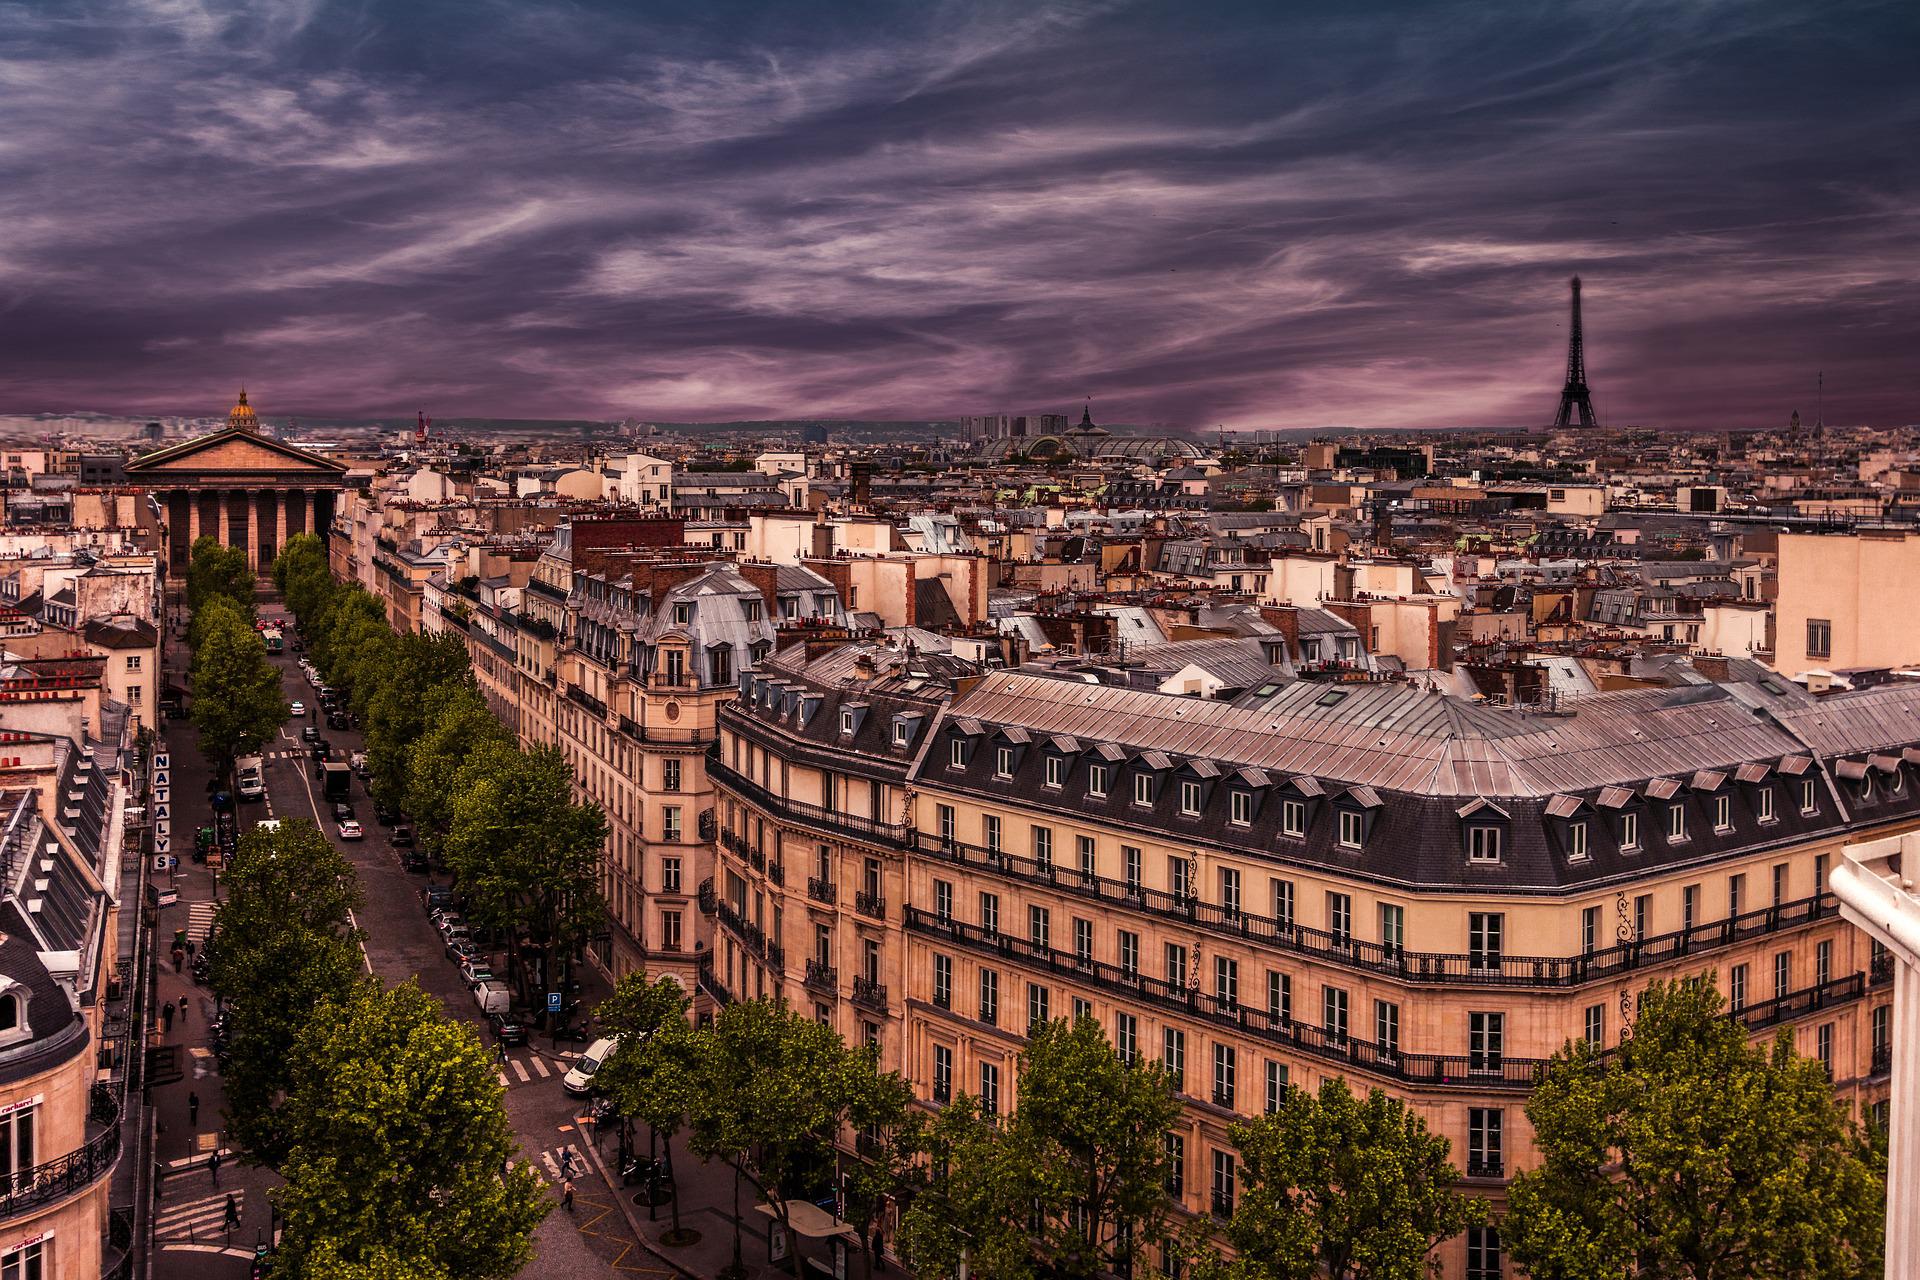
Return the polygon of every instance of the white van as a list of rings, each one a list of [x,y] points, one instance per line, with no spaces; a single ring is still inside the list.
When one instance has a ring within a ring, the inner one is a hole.
[[[256,755],[237,758],[235,762],[237,793],[242,800],[258,800],[265,798],[266,790],[264,780],[264,759]]]
[[[474,998],[479,1011],[483,1016],[497,1013],[504,1015],[509,1013],[511,1005],[511,991],[506,983],[498,981],[482,981],[474,986]]]
[[[602,1038],[594,1041],[562,1079],[563,1086],[569,1093],[584,1094],[590,1092],[593,1077],[600,1067],[618,1046],[618,1038]]]

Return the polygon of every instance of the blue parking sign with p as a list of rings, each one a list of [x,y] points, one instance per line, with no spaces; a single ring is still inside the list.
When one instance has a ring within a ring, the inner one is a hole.
[[[547,996],[547,1008],[549,1012],[558,1013],[561,1009],[562,995],[558,992],[549,992]]]

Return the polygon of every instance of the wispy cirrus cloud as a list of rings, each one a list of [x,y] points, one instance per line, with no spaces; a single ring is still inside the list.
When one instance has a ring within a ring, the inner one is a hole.
[[[1905,3],[1387,5],[1341,10],[1229,4],[650,4],[356,0],[89,0],[58,6],[0,3],[0,409],[200,410],[243,377],[268,410],[562,416],[704,419],[804,416],[934,417],[995,408],[1060,409],[1089,394],[1101,419],[1206,426],[1417,425],[1540,421],[1556,396],[1567,275],[1585,276],[1591,375],[1613,420],[1713,426],[1784,418],[1824,369],[1830,420],[1913,420],[1905,372],[1920,326],[1911,291],[1920,249],[1912,137],[1920,112],[1907,63],[1920,21]]]

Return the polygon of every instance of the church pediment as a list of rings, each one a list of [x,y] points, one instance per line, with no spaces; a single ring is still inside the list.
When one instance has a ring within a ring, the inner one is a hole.
[[[131,479],[170,473],[185,474],[215,473],[225,475],[268,472],[278,476],[307,472],[317,479],[336,480],[347,471],[344,464],[247,431],[229,430],[164,448],[128,463],[125,470]]]

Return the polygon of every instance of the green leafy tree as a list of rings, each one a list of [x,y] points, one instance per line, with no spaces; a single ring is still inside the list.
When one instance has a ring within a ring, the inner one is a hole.
[[[283,820],[278,828],[254,828],[240,838],[235,858],[222,877],[227,896],[215,914],[209,984],[229,1007],[228,1058],[224,1073],[229,1130],[257,1162],[276,1167],[287,1153],[287,1135],[281,1104],[289,1083],[289,1056],[296,1039],[322,1006],[345,998],[362,981],[362,962],[348,912],[360,901],[351,866],[311,821]]]
[[[1196,1274],[1205,1280],[1418,1280],[1430,1274],[1432,1248],[1484,1218],[1480,1205],[1456,1191],[1459,1174],[1449,1162],[1447,1140],[1429,1132],[1419,1114],[1377,1088],[1358,1098],[1338,1076],[1325,1079],[1317,1095],[1290,1089],[1275,1113],[1230,1127],[1241,1160],[1240,1190],[1226,1234],[1238,1255],[1229,1263],[1209,1259]]]
[[[1064,1171],[1047,1165],[1023,1132],[1000,1129],[984,1115],[978,1099],[964,1094],[940,1112],[927,1130],[928,1168],[926,1185],[908,1196],[895,1243],[910,1273],[921,1280],[947,1280],[958,1273],[964,1260],[971,1273],[1001,1280],[1035,1280],[1042,1273],[1029,1220],[1033,1207],[1061,1204],[1068,1193]]]
[[[456,633],[437,636],[413,635],[398,636],[392,647],[392,660],[376,691],[369,698],[365,729],[371,790],[384,803],[397,806],[407,798],[409,751],[434,722],[431,716],[435,695],[444,689],[471,687],[471,673],[464,639]]]
[[[609,828],[599,807],[573,803],[573,771],[558,750],[543,746],[527,753],[494,749],[479,754],[458,774],[450,828],[442,847],[468,898],[470,916],[486,926],[517,931],[541,957],[539,980],[542,988],[552,990],[553,962],[581,947],[604,920],[604,903],[600,895],[600,860]],[[522,967],[520,977],[523,994],[528,976]]]
[[[210,598],[223,597],[231,600],[241,609],[251,611],[254,603],[255,575],[248,565],[246,551],[222,546],[214,537],[204,535],[192,544],[186,578],[186,595],[189,611],[197,612]]]
[[[1535,1280],[1610,1280],[1627,1275],[1655,1280],[1716,1280],[1760,1276],[1823,1280],[1880,1273],[1883,1244],[1884,1186],[1874,1167],[1870,1139],[1855,1125],[1819,1062],[1796,1056],[1787,1029],[1767,1049],[1753,1047],[1742,1024],[1725,1017],[1724,1000],[1709,982],[1652,983],[1643,994],[1632,1036],[1604,1057],[1584,1040],[1571,1043],[1555,1055],[1526,1107],[1543,1163],[1513,1181],[1502,1237]]]
[[[734,1219],[733,1268],[741,1268],[740,1182],[748,1182],[782,1225],[791,1232],[786,1200],[800,1191],[800,1175],[829,1157],[847,1113],[845,1047],[832,1028],[801,1016],[785,1005],[745,1000],[726,1007],[700,1042],[699,1087],[692,1098],[690,1147],[697,1156],[723,1161],[734,1173]]]
[[[651,982],[642,971],[625,974],[610,997],[597,1007],[594,1014],[603,1033],[619,1037],[619,1046],[595,1074],[595,1084],[623,1122],[636,1119],[648,1126],[650,1156],[662,1141],[666,1146],[666,1167],[674,1192],[672,1199],[672,1239],[684,1237],[672,1157],[672,1139],[684,1128],[700,1083],[701,1035],[687,1022],[689,999],[680,984],[667,976]]]
[[[477,688],[469,682],[439,686],[423,696],[425,728],[408,749],[404,807],[417,824],[422,840],[438,850],[452,823],[457,777],[470,762],[485,753],[499,754],[513,751],[512,735],[490,709]]]
[[[848,1051],[845,1063],[846,1124],[857,1134],[855,1158],[844,1165],[845,1217],[861,1234],[863,1273],[871,1277],[876,1249],[874,1234],[889,1200],[901,1200],[923,1184],[927,1137],[925,1117],[913,1104],[913,1088],[898,1074],[879,1071],[877,1046],[869,1045]]]
[[[489,1280],[513,1276],[532,1256],[532,1232],[549,1207],[542,1182],[528,1164],[509,1165],[517,1151],[494,1066],[470,1027],[446,1018],[437,1002],[411,983],[385,991],[369,984],[311,1020],[294,1049],[287,1109],[292,1142],[285,1168],[286,1184],[272,1193],[286,1224],[274,1274],[294,1280],[331,1280],[337,1267],[368,1267],[379,1258],[400,1258],[418,1274]]]
[[[1070,1025],[1061,1019],[1034,1029],[1021,1056],[1019,1104],[1012,1124],[1044,1162],[1061,1172],[1067,1188],[1067,1203],[1049,1206],[1045,1246],[1062,1274],[1091,1276],[1126,1264],[1130,1249],[1162,1237],[1169,1201],[1166,1190],[1168,1156],[1163,1136],[1181,1114],[1181,1105],[1160,1065],[1122,1061],[1092,1017],[1082,1017]]]
[[[200,631],[189,673],[193,719],[202,753],[224,773],[236,756],[256,751],[273,736],[289,712],[281,693],[279,675],[267,657],[264,641],[230,604],[212,603]]]
[[[315,626],[331,603],[336,587],[331,572],[325,547],[316,534],[302,532],[289,537],[272,565],[272,577],[286,602],[303,628]]]

